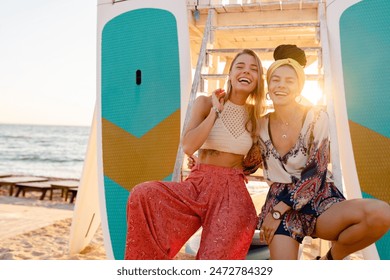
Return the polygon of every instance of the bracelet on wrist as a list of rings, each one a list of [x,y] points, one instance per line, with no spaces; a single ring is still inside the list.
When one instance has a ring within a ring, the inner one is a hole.
[[[219,110],[218,109],[216,106],[214,106],[211,108],[215,111],[218,118],[220,117],[221,111]]]

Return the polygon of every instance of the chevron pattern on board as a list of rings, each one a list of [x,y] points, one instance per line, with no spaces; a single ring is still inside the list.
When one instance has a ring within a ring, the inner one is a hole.
[[[389,185],[390,179],[390,138],[384,136],[372,130],[350,120],[349,119],[349,124],[353,148],[357,172],[362,191],[374,197],[385,201],[390,202],[390,193],[388,189],[383,187]]]
[[[130,190],[138,183],[151,180],[163,180],[172,174],[175,162],[176,155],[180,139],[180,110],[177,110],[143,136],[138,138],[107,120],[103,118],[102,121],[104,175],[108,177],[115,182],[124,188]]]

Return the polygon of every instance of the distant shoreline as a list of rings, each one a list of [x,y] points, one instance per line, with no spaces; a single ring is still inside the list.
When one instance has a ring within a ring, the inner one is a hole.
[[[90,134],[90,127],[78,126],[37,125],[20,124],[0,124],[0,173],[6,173],[18,175],[26,175],[50,177],[79,179],[81,177]]]
[[[67,177],[59,177],[46,175],[38,174],[20,173],[14,173],[0,172],[0,178],[9,177],[41,177],[46,178],[49,180],[73,180],[77,181],[81,180],[79,178]]]
[[[90,125],[80,125],[62,124],[39,124],[21,123],[4,123],[0,122],[0,125],[9,126],[42,126],[59,127],[76,127],[89,128],[92,126]]]

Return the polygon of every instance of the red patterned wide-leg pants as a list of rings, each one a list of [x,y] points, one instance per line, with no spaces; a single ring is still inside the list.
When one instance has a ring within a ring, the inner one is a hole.
[[[202,225],[203,229],[200,246],[196,259],[244,259],[250,246],[257,221],[256,211],[246,187],[242,171],[238,169],[199,164],[193,168],[188,178],[183,182],[166,182],[152,181],[139,184],[131,192],[127,206],[127,222],[128,226],[126,241],[125,259],[171,259],[175,256],[185,243]]]

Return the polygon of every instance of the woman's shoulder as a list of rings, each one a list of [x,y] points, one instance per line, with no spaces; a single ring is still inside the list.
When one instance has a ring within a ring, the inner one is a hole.
[[[260,135],[263,139],[267,137],[268,133],[268,126],[270,114],[273,112],[269,112],[262,116],[261,117],[259,123],[260,131]]]
[[[314,106],[309,106],[306,108],[307,112],[307,117],[312,118],[315,120],[322,118],[328,118],[327,109],[325,105],[312,105]]]
[[[195,99],[196,104],[197,103],[204,104],[211,104],[211,95],[209,96],[205,95],[201,95],[199,96]]]
[[[261,119],[269,119],[269,117],[272,113],[272,111],[270,111],[261,116]]]
[[[307,114],[306,119],[305,125],[306,125],[308,129],[311,128],[315,130],[313,131],[318,131],[318,130],[322,131],[326,131],[328,128],[329,124],[329,120],[326,106],[320,105],[315,105],[310,108]]]
[[[194,108],[197,108],[197,110],[209,110],[209,109],[212,105],[211,96],[199,95],[194,101]]]
[[[260,117],[260,121],[261,123],[265,123],[269,121],[269,118],[272,113],[273,112],[268,112]]]
[[[313,112],[322,113],[327,113],[327,109],[326,105],[313,105],[312,107],[311,105],[311,110],[315,111]]]

